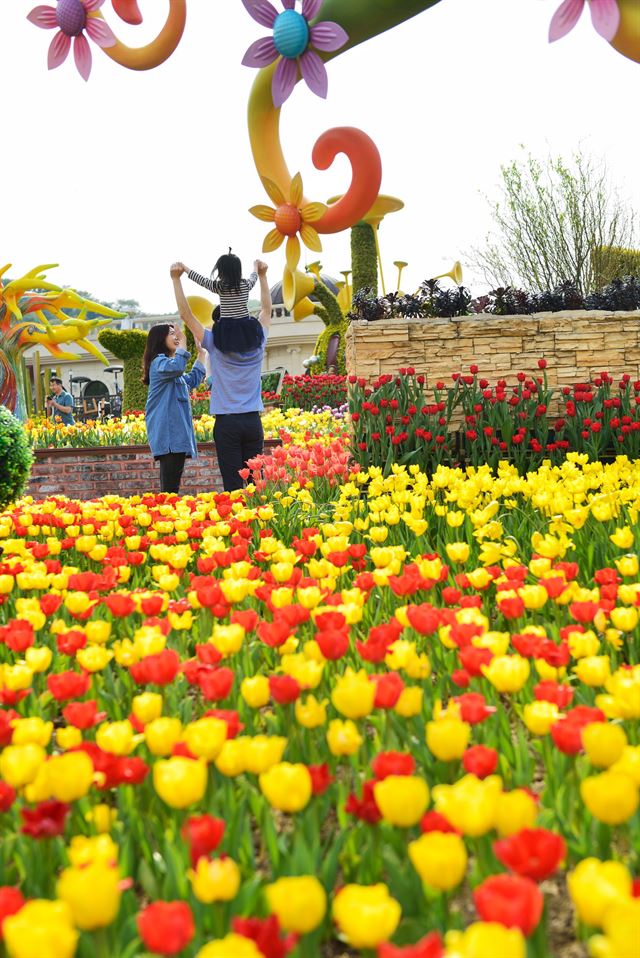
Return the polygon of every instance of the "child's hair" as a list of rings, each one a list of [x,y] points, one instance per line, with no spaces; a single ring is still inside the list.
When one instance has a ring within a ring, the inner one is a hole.
[[[167,355],[166,339],[170,332],[174,328],[172,324],[162,323],[152,327],[149,331],[148,335],[142,363],[143,369],[143,383],[149,386],[149,372],[152,361],[159,355]]]
[[[239,292],[241,287],[242,273],[242,266],[240,258],[231,252],[231,248],[229,248],[229,253],[221,256],[216,263],[212,275],[216,274],[222,286],[227,290]]]
[[[212,313],[212,329],[220,319],[221,312],[221,308],[218,304],[214,309]]]

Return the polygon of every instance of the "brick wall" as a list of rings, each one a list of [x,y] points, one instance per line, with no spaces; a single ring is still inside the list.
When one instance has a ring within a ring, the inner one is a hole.
[[[503,377],[512,382],[516,372],[538,373],[537,360],[543,357],[548,361],[548,378],[551,385],[569,386],[589,379],[605,369],[615,377],[627,372],[635,379],[640,378],[640,312],[569,311],[525,316],[494,317],[477,315],[451,319],[401,320],[352,323],[347,331],[346,358],[348,372],[369,379],[407,367],[415,367],[417,372],[426,374],[429,387],[440,379],[450,384],[452,372],[466,371],[473,362],[479,366],[480,374],[491,380]]]
[[[159,490],[159,467],[146,446],[120,446],[36,450],[32,474],[25,494],[41,499],[51,495],[62,495],[77,499],[90,499],[108,495],[136,495]],[[183,494],[195,494],[208,491],[222,491],[222,483],[214,443],[201,443],[198,447],[198,459],[186,461],[181,488]],[[266,440],[265,452],[279,444],[274,440]]]

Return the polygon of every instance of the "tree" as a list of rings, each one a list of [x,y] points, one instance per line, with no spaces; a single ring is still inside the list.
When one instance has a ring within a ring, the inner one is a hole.
[[[601,282],[602,271],[598,266],[598,251],[608,248],[628,248],[633,246],[636,229],[636,217],[612,185],[606,165],[583,154],[575,154],[569,163],[560,157],[550,157],[543,163],[529,153],[523,161],[515,161],[502,167],[501,196],[491,206],[495,230],[487,236],[484,248],[472,250],[472,262],[493,286],[520,286],[533,291],[552,289],[564,281],[572,281],[583,294],[594,291]]]

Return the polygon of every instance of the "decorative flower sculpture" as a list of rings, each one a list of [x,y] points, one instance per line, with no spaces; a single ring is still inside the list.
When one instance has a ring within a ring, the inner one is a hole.
[[[77,68],[84,80],[88,80],[91,71],[92,61],[91,50],[85,34],[99,46],[104,48],[116,45],[117,40],[110,27],[100,17],[92,16],[102,5],[105,0],[58,0],[57,7],[43,5],[35,7],[26,19],[44,29],[58,29],[49,48],[48,59],[48,69],[53,69],[61,65],[66,59],[71,47],[71,42],[73,38],[74,57]]]
[[[311,224],[317,222],[328,209],[324,204],[315,202],[301,206],[303,195],[302,176],[298,172],[292,179],[288,201],[277,185],[270,180],[262,177],[262,183],[269,197],[275,205],[275,209],[264,205],[258,205],[251,208],[250,212],[260,220],[275,223],[274,228],[267,234],[263,246],[263,253],[276,251],[287,239],[286,252],[287,268],[291,271],[295,270],[300,260],[301,250],[298,234],[307,248],[318,252],[323,250],[318,232]]]
[[[275,107],[281,107],[292,92],[298,79],[298,67],[310,91],[323,98],[327,97],[328,81],[326,69],[321,57],[311,47],[327,52],[336,51],[348,41],[348,35],[339,24],[328,21],[309,25],[319,12],[324,0],[302,0],[301,13],[296,10],[296,0],[282,0],[283,12],[279,13],[269,0],[242,0],[246,9],[258,23],[273,30],[272,36],[259,39],[249,47],[242,62],[248,67],[263,68],[280,59],[273,76],[272,95]]]
[[[597,32],[605,39],[611,43],[619,29],[621,17],[617,0],[589,0],[592,22]],[[583,11],[585,0],[564,0],[554,15],[550,25],[549,38],[550,42],[560,39],[569,33],[576,25]]]

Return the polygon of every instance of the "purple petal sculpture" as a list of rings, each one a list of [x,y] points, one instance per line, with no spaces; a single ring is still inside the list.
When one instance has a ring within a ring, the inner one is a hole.
[[[341,26],[333,22],[325,21],[311,25],[310,21],[317,16],[324,0],[302,0],[301,12],[296,11],[296,0],[281,0],[283,12],[279,13],[269,0],[241,0],[254,20],[272,30],[272,36],[259,39],[249,47],[242,61],[244,65],[256,68],[264,68],[278,60],[272,83],[272,94],[275,107],[281,107],[291,94],[299,77],[299,71],[311,91],[322,98],[327,97],[328,81],[325,65],[316,50],[331,52],[337,50],[347,42],[348,36]]]

